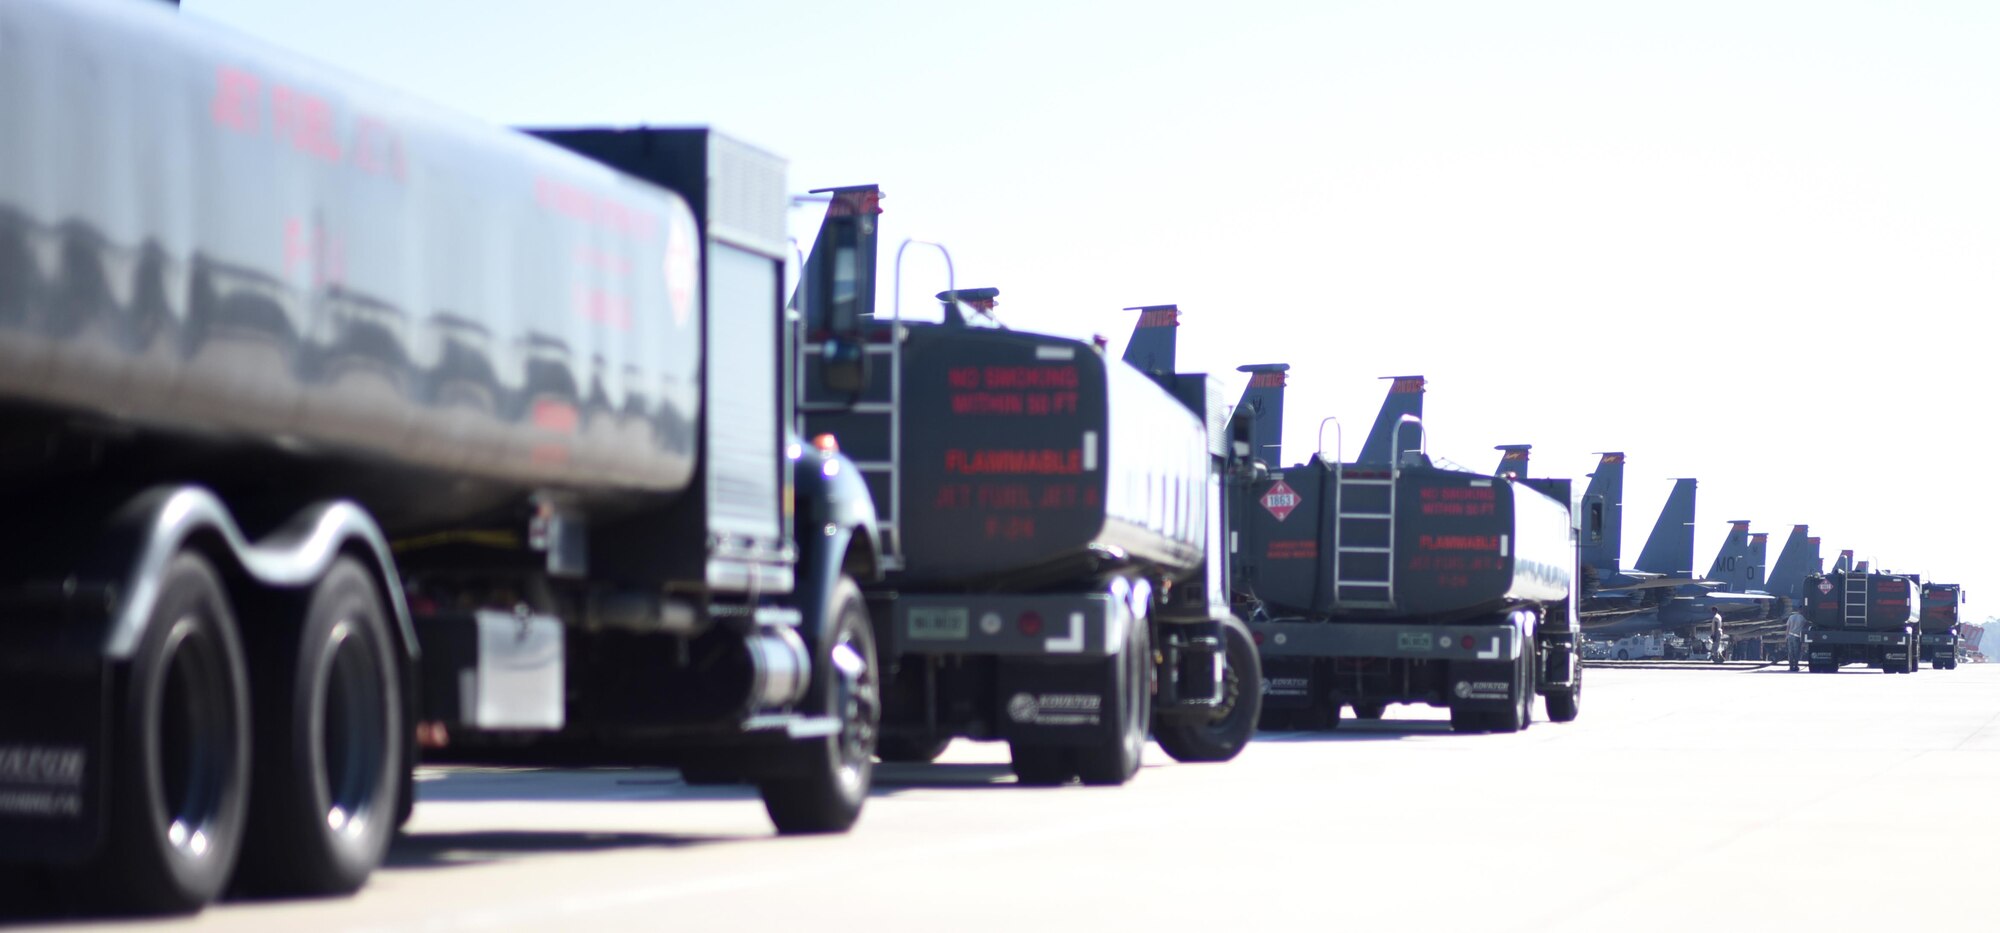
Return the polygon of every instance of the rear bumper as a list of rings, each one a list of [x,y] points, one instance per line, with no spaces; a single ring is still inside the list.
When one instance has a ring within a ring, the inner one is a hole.
[[[1126,603],[1108,593],[1025,595],[1003,594],[900,595],[890,604],[891,639],[898,654],[1090,659],[1111,657],[1122,651],[1131,624],[1143,624]]]
[[[1360,623],[1291,621],[1251,623],[1265,666],[1265,707],[1276,709],[1299,707],[1322,699],[1335,703],[1379,702],[1418,703],[1441,706],[1505,709],[1524,691],[1534,691],[1534,683],[1521,684],[1519,659],[1528,648],[1523,631],[1508,624],[1460,625],[1399,624],[1392,621]]]
[[[1449,661],[1512,661],[1518,659],[1525,647],[1523,632],[1510,625],[1422,625],[1389,623],[1296,622],[1254,622],[1249,625],[1264,658],[1390,658]]]
[[[1906,632],[1875,632],[1816,631],[1808,633],[1807,646],[1899,646],[1908,644],[1911,636]]]

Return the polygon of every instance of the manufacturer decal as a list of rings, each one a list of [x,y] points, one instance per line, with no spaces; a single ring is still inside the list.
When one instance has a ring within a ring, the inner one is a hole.
[[[0,814],[46,817],[71,817],[81,814],[86,751],[77,747],[25,746],[0,746]]]
[[[86,754],[82,748],[73,747],[21,746],[0,746],[0,782],[44,786],[76,787],[82,784]]]
[[[1477,681],[1473,682],[1461,681],[1454,686],[1454,694],[1462,699],[1511,699],[1510,685],[1506,682]]]
[[[1017,693],[1007,703],[1007,714],[1016,723],[1047,726],[1072,726],[1095,725],[1099,723],[1102,704],[1101,696],[1089,694],[1049,693],[1037,695]]]
[[[1302,677],[1265,677],[1262,684],[1262,693],[1267,696],[1306,696],[1309,688],[1309,679]]]
[[[1300,495],[1280,477],[1260,499],[1260,504],[1270,512],[1278,521],[1283,522],[1300,504]]]

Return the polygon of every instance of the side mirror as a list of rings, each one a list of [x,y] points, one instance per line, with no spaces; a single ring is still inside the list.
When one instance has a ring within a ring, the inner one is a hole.
[[[828,391],[858,395],[866,389],[869,381],[866,347],[858,342],[844,337],[837,337],[826,340],[822,346],[821,382]]]
[[[818,245],[826,250],[825,258],[816,265],[810,296],[818,307],[813,324],[831,334],[841,337],[852,337],[861,334],[864,301],[872,301],[872,270],[865,267],[861,260],[861,223],[869,219],[861,216],[828,217]]]

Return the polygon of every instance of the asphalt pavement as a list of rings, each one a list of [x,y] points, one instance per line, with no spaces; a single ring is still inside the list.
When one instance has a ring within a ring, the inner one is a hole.
[[[1337,732],[1265,734],[1232,764],[1176,765],[1154,746],[1140,775],[1125,788],[1026,789],[1013,785],[1003,744],[957,742],[935,766],[883,766],[863,821],[849,836],[778,839],[749,790],[686,787],[671,770],[425,769],[415,818],[367,889],[348,899],[221,904],[192,919],[141,926],[268,931],[440,931],[574,929],[963,931],[1345,929],[1507,931],[1998,929],[1982,888],[1998,813],[1985,803],[2000,786],[2000,664],[1890,676],[1852,667],[1836,675],[1789,674],[1783,668],[1590,669],[1579,721],[1537,724],[1520,735],[1452,735],[1439,710],[1398,706],[1380,723],[1344,722]]]

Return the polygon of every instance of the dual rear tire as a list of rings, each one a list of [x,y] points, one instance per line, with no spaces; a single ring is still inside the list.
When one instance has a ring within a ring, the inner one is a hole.
[[[238,864],[246,822],[251,753],[248,678],[235,620],[216,570],[203,556],[184,552],[171,559],[159,581],[159,593],[135,652],[117,679],[114,696],[106,838],[84,874],[83,887],[107,909],[149,913],[195,912],[221,894]]]
[[[253,641],[261,660],[252,682],[256,712],[254,771],[250,800],[252,819],[241,877],[245,889],[264,894],[325,895],[355,892],[382,861],[401,815],[398,809],[404,747],[398,738],[406,728],[396,654],[378,586],[356,560],[339,558],[311,592],[301,625],[272,619]]]
[[[353,891],[380,864],[397,820],[403,762],[401,683],[379,590],[357,561],[341,557],[310,591],[302,624],[285,618],[258,619],[242,630],[214,564],[190,549],[173,557],[160,576],[158,596],[134,653],[116,680],[106,840],[83,874],[86,895],[108,909],[152,913],[192,913],[220,896],[232,882],[254,893],[325,894]]]

